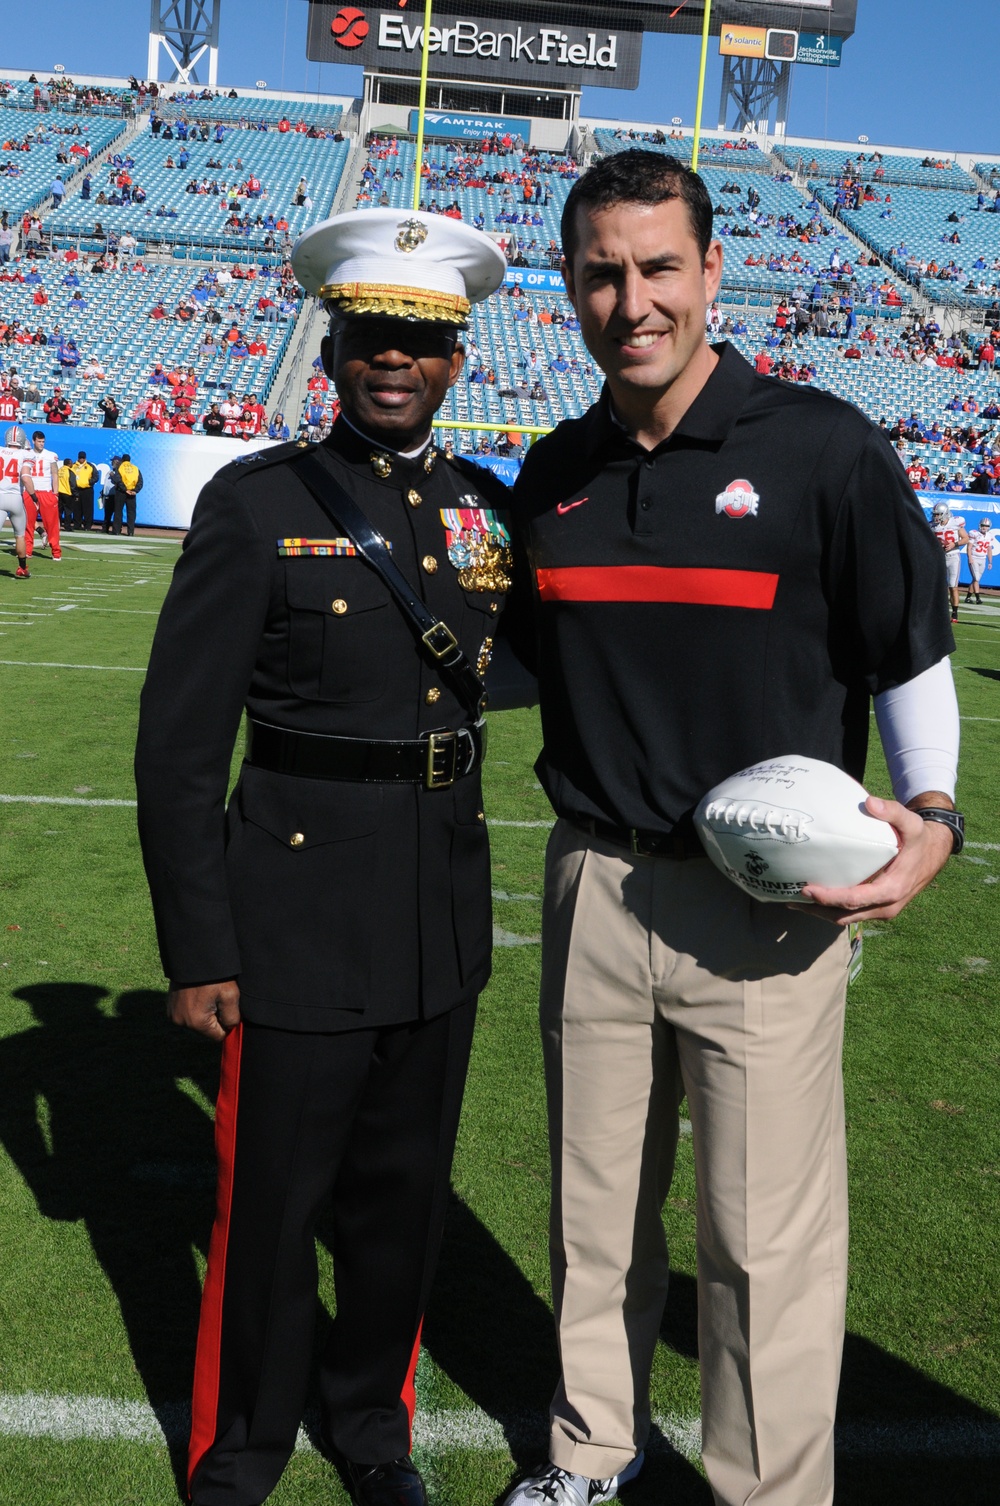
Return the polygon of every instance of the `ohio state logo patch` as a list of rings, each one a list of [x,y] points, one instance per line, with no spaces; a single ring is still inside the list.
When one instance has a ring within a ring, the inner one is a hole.
[[[756,516],[758,512],[759,497],[749,481],[741,478],[730,483],[715,499],[716,513],[724,513],[731,518],[740,518],[750,515]]]

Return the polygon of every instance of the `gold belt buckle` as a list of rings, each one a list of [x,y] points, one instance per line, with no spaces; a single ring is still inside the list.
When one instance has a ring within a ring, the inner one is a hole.
[[[448,788],[454,783],[457,771],[458,745],[458,731],[446,729],[441,731],[431,732],[428,736],[428,748],[425,777],[425,787],[430,790]]]

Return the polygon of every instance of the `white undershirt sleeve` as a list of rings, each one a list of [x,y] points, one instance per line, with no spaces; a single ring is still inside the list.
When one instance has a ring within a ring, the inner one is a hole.
[[[874,697],[874,710],[895,796],[902,805],[925,791],[941,791],[953,799],[955,793],[960,735],[959,713],[950,662],[947,657],[909,681]]]

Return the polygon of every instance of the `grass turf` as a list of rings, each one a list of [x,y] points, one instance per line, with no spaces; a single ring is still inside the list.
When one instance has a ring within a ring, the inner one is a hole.
[[[23,1506],[176,1502],[178,1458],[160,1444],[126,1439],[109,1423],[105,1439],[5,1434],[3,1406],[28,1393],[95,1398],[93,1418],[105,1400],[163,1405],[170,1437],[181,1437],[176,1405],[188,1395],[198,1297],[213,1204],[210,1106],[217,1072],[214,1052],[162,1021],[163,988],[130,808],[5,803],[0,897],[0,1219],[6,1256],[0,1266],[0,1495]],[[895,922],[869,928],[862,976],[849,993],[846,1064],[853,1221],[837,1503],[995,1503],[1000,1392],[995,1239],[1000,1193],[997,850],[971,848]],[[420,1406],[445,1424],[417,1448],[435,1502],[487,1504],[544,1443],[540,1423],[555,1376],[546,1251],[547,1153],[535,1005],[545,827],[493,826],[496,968],[482,1005],[454,1175],[454,1198],[418,1376]],[[131,800],[131,750],[141,674],[176,546],[156,541],[134,554],[68,551],[61,567],[40,556],[27,583],[0,564],[0,661],[5,707],[0,794]],[[710,1500],[684,1423],[698,1415],[694,1267],[694,1188],[690,1143],[683,1140],[665,1216],[676,1270],[653,1375],[654,1412],[678,1422],[681,1453],[660,1440],[627,1502],[687,1505]],[[1000,767],[1000,617],[963,615],[954,666],[964,720],[961,798],[973,842],[1000,843],[995,791]],[[488,814],[496,822],[551,819],[531,768],[540,737],[534,712],[494,716],[486,781]],[[315,1452],[297,1452],[273,1499],[278,1506],[347,1500],[329,1467]],[[867,778],[877,793],[889,793],[876,746]],[[503,1423],[509,1443],[479,1428],[483,1413]],[[28,664],[101,665],[106,669],[29,668]]]

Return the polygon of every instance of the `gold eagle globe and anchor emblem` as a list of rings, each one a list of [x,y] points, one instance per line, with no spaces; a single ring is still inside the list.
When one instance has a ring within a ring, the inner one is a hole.
[[[396,250],[405,253],[414,251],[427,239],[428,229],[422,222],[413,218],[402,221],[397,227],[397,233],[394,243]]]

